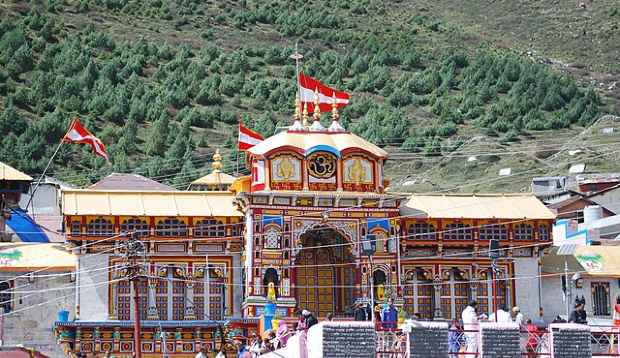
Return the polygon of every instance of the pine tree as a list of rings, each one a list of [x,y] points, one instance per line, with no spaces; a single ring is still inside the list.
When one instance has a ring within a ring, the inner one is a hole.
[[[163,155],[165,151],[166,147],[166,142],[167,136],[169,132],[169,123],[170,119],[167,112],[162,112],[158,120],[154,122],[151,128],[150,128],[146,143],[146,153],[149,155]]]

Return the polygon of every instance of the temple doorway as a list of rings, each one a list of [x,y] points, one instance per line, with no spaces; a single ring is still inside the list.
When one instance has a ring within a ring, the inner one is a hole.
[[[324,317],[331,312],[337,316],[351,315],[351,307],[354,301],[353,292],[355,277],[355,266],[349,243],[338,231],[327,227],[319,227],[301,236],[301,242],[302,246],[296,257],[295,268],[296,287],[295,294],[298,307],[312,312],[319,317]]]

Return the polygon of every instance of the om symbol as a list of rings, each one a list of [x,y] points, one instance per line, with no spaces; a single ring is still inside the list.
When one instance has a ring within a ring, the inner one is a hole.
[[[328,153],[315,153],[308,158],[308,169],[310,174],[315,177],[324,179],[332,177],[334,175],[336,168],[336,158],[332,155]]]

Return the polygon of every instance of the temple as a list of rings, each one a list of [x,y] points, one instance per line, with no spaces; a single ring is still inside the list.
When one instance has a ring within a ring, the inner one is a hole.
[[[246,152],[246,164],[252,175],[238,179],[221,172],[219,152],[214,159],[213,172],[191,184],[188,191],[104,189],[65,190],[62,199],[67,241],[74,245],[89,245],[79,251],[78,270],[79,294],[75,321],[57,323],[59,342],[67,352],[97,353],[111,351],[115,356],[130,357],[133,351],[131,286],[123,277],[119,248],[127,238],[125,232],[138,232],[146,247],[139,309],[142,322],[142,349],[144,356],[160,356],[164,350],[175,357],[192,357],[201,346],[220,349],[227,335],[246,335],[257,330],[268,301],[269,286],[275,288],[276,317],[292,317],[297,309],[308,309],[321,318],[331,313],[343,320],[352,317],[352,304],[370,299],[372,286],[376,304],[392,298],[404,313],[434,320],[457,318],[469,299],[479,300],[482,312],[492,312],[491,265],[488,252],[491,239],[499,240],[497,303],[518,306],[530,316],[537,316],[542,303],[532,298],[539,291],[540,250],[551,244],[551,225],[555,216],[535,197],[522,194],[507,195],[417,194],[391,192],[383,169],[389,153],[343,128],[334,105],[329,128],[321,125],[319,112],[310,117],[299,105],[291,127],[264,140]],[[371,260],[361,252],[361,242],[371,236],[377,243]]]

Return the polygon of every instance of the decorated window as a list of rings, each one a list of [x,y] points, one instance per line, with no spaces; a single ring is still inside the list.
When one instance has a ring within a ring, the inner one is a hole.
[[[92,220],[87,224],[87,234],[91,236],[106,236],[114,234],[114,226],[111,220],[103,218],[96,218]]]
[[[427,223],[423,222],[421,223],[410,224],[408,228],[408,239],[427,240],[436,240],[436,230],[434,225]]]
[[[514,239],[517,240],[533,240],[533,229],[531,225],[522,223],[514,226]]]
[[[591,285],[592,298],[592,302],[593,312],[595,316],[610,316],[610,286],[609,282],[592,282]]]
[[[81,231],[81,221],[77,220],[73,220],[70,224],[70,233],[73,235],[80,235]]]
[[[471,240],[473,235],[472,234],[472,230],[470,225],[462,223],[452,223],[445,226],[444,232],[444,236],[443,236],[445,240]]]
[[[275,228],[270,228],[268,229],[267,229],[264,235],[264,244],[265,248],[272,249],[279,249],[281,246],[281,235],[279,230]]]
[[[222,221],[213,219],[204,219],[196,222],[194,230],[194,236],[201,237],[226,237],[226,225]]]
[[[301,160],[291,155],[280,155],[271,159],[271,177],[273,182],[301,182]]]
[[[489,240],[493,239],[502,240],[508,240],[508,231],[506,225],[494,224],[490,225],[483,225],[480,229],[480,240]]]
[[[185,222],[176,218],[167,218],[158,221],[156,225],[156,235],[161,237],[182,236],[187,236],[187,226]]]
[[[366,158],[361,156],[352,156],[343,160],[343,189],[354,191],[365,191],[372,190],[373,186],[373,176],[374,172],[373,169],[374,163]]]
[[[547,225],[540,225],[539,228],[539,240],[542,241],[548,241],[549,239],[549,230]]]
[[[145,237],[149,235],[149,227],[147,221],[139,218],[129,218],[121,222],[120,228],[121,232],[132,233],[136,233],[140,237]]]
[[[130,320],[131,316],[131,284],[129,280],[121,280],[116,283],[116,308],[117,318],[120,320]]]

